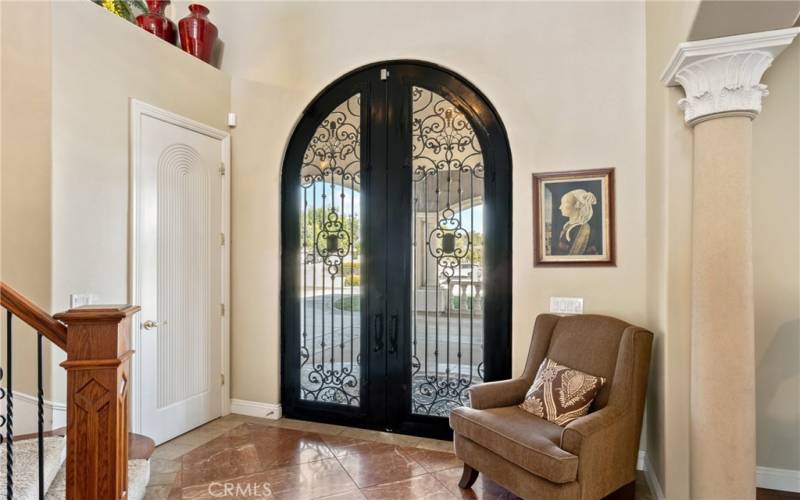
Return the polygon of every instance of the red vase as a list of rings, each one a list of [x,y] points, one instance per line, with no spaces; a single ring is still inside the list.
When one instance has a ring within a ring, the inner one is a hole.
[[[179,30],[181,45],[183,50],[208,63],[210,60],[212,52],[218,33],[217,27],[206,18],[210,10],[201,4],[192,4],[189,6],[190,14],[179,21]]]
[[[177,36],[177,31],[174,23],[164,16],[164,10],[169,3],[169,0],[147,0],[147,5],[150,13],[137,16],[136,20],[138,25],[147,31],[164,40],[171,44],[175,44]]]

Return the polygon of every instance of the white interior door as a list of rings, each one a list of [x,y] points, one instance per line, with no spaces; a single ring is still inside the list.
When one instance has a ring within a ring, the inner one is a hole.
[[[138,384],[138,406],[140,421],[137,430],[160,443],[186,432],[221,415],[223,394],[223,340],[226,328],[223,305],[226,297],[227,256],[224,239],[227,225],[227,184],[225,174],[228,152],[227,135],[162,111],[134,103],[134,143],[135,237],[135,299],[142,309],[138,316],[136,364],[139,368],[133,382]]]

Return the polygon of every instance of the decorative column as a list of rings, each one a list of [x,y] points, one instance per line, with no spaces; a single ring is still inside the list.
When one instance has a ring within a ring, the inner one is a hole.
[[[678,101],[688,125],[694,128],[693,183],[692,303],[690,417],[691,445],[691,499],[755,499],[756,490],[754,309],[753,302],[751,203],[752,120],[761,110],[761,99],[769,93],[761,78],[774,59],[798,34],[797,28],[681,43],[661,79],[667,86],[683,86],[687,98]]]

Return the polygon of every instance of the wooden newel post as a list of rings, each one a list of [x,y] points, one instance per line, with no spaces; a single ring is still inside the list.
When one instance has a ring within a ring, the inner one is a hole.
[[[128,427],[131,345],[130,341],[131,319],[140,307],[127,305],[123,306],[92,306],[73,309],[53,316],[67,325],[67,360],[60,365],[67,370],[67,479],[66,488],[68,500],[103,500],[127,498]]]

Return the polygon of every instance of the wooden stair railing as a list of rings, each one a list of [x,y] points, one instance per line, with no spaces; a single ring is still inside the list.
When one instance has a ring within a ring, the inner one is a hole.
[[[0,281],[0,305],[8,311],[12,312],[15,316],[30,326],[64,351],[67,349],[67,329],[65,325],[57,321],[41,308],[11,287]]]
[[[60,365],[67,370],[67,499],[94,500],[125,499],[127,495],[128,432],[131,344],[131,318],[139,310],[139,306],[89,306],[72,309],[52,316],[5,283],[0,282],[0,305],[7,310],[9,328],[13,314],[67,353],[67,360]],[[10,370],[6,374],[7,397],[12,397]],[[5,443],[11,453],[14,438]],[[6,424],[7,435],[11,429],[10,420]],[[42,399],[40,382],[40,413]],[[11,333],[7,332],[10,346]]]

